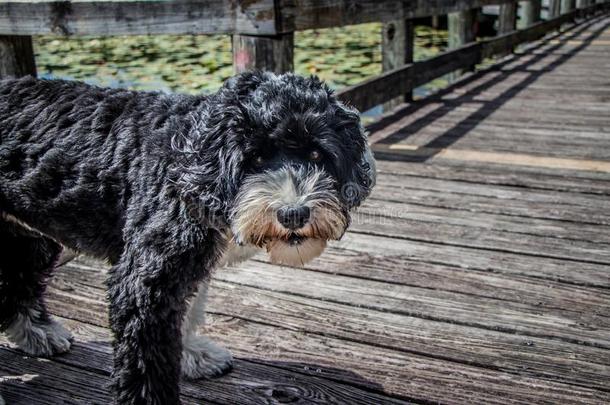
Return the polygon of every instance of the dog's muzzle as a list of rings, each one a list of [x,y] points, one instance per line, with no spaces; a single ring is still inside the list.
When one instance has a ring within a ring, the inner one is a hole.
[[[349,223],[349,215],[340,200],[336,190],[335,181],[324,171],[318,168],[311,168],[286,166],[279,169],[249,176],[240,188],[231,217],[231,228],[237,243],[254,245],[266,248],[273,262],[296,266],[301,266],[320,255],[326,247],[327,241],[339,239],[344,233]]]

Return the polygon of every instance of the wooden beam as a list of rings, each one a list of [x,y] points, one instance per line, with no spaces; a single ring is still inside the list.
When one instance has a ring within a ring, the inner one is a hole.
[[[32,36],[0,36],[0,78],[8,76],[17,76],[36,75],[36,68],[32,40]]]
[[[271,35],[276,34],[276,10],[274,0],[225,1],[221,0],[187,0],[113,1],[109,0],[97,1],[88,0],[74,1],[9,1],[0,2],[0,34],[13,35],[31,35],[46,34],[69,35],[111,35],[134,34],[202,34],[237,33]]]
[[[576,8],[576,0],[562,0],[561,5],[561,13],[567,13],[571,11]]]
[[[277,28],[282,31],[291,31],[318,28],[324,28],[371,22],[384,22],[446,14],[453,12],[468,10],[488,5],[501,4],[510,0],[366,0],[278,0],[281,24]]]
[[[265,70],[280,73],[286,72],[294,70],[293,59],[294,61],[294,35],[291,33],[274,36],[265,36],[233,35],[233,61],[234,71],[237,73],[248,70]]]
[[[500,6],[498,21],[498,34],[500,35],[508,33],[515,31],[516,27],[517,19],[517,2],[507,3]],[[504,53],[498,54],[501,56],[514,52],[514,48],[510,47]]]
[[[474,42],[476,38],[475,27],[478,15],[478,10],[466,10],[448,14],[448,43],[449,49],[453,49],[458,48],[468,43]],[[464,70],[460,69],[450,75],[450,80],[454,80],[460,77],[464,72]],[[474,64],[466,69],[468,70],[474,70]]]
[[[513,2],[514,3],[507,3],[500,6],[500,9],[498,21],[498,33],[503,34],[514,31],[516,29],[517,13],[517,3]]]
[[[522,8],[522,14],[523,28],[527,28],[537,22],[541,19],[541,12],[542,0],[529,0],[521,2]]]
[[[338,92],[338,97],[343,101],[363,111],[367,110],[405,93],[432,80],[457,70],[472,66],[480,61],[481,48],[479,43],[470,43],[460,48],[446,52],[424,61],[405,65],[405,66],[369,79],[359,84],[348,87]]]
[[[0,2],[0,35],[34,35],[43,34],[76,35],[171,34],[213,34],[226,33],[230,34],[273,35],[307,29],[331,27],[369,22],[404,20],[411,18],[432,16],[471,9],[489,5],[507,3],[511,0],[321,0],[174,0],[128,0],[124,1],[98,0],[63,1],[43,0],[35,1],[10,0]],[[561,0],[551,0],[554,10],[551,15],[558,15]]]
[[[412,20],[399,20],[385,23],[382,29],[382,68],[384,72],[390,71],[413,62],[414,48],[414,25]],[[403,102],[412,100],[412,92],[408,91],[402,96],[396,98],[385,103],[383,107],[384,111],[388,111],[392,109]]]
[[[559,16],[561,13],[561,1],[563,0],[549,0],[549,12],[548,10],[549,15],[549,19],[555,18]]]

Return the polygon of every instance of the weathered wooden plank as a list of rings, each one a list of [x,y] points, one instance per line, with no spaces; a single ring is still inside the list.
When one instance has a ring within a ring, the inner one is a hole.
[[[416,151],[416,148],[447,148],[479,150],[485,152],[504,151],[508,154],[579,160],[585,165],[587,160],[610,161],[606,148],[610,141],[600,135],[604,133],[603,128],[610,120],[599,117],[596,119],[595,103],[584,101],[592,111],[577,115],[570,115],[568,106],[557,106],[547,99],[538,98],[543,94],[532,95],[527,91],[517,100],[500,103],[483,100],[494,97],[494,91],[473,95],[463,102],[451,102],[438,103],[430,107],[430,115],[415,114],[411,117],[404,117],[401,121],[373,133],[373,140],[391,148],[393,144],[399,149]],[[520,114],[521,124],[510,119],[521,110],[527,110]],[[535,86],[542,93],[551,93],[539,85]],[[567,97],[558,95],[558,100],[563,100]],[[493,113],[492,121],[486,118]],[[575,101],[573,107],[581,104]],[[538,120],[534,119],[537,115],[542,117]],[[598,145],[590,143],[595,139]],[[585,123],[591,117],[590,124]],[[510,148],[511,140],[514,147]]]
[[[32,40],[31,36],[17,36],[13,35],[5,36],[0,36],[0,78],[8,76],[14,76],[16,77],[29,75],[36,76],[36,68]]]
[[[107,404],[112,402],[107,388],[110,382],[109,377],[85,369],[46,360],[24,357],[22,353],[0,346],[0,391],[9,405],[56,405],[61,403],[70,404]]]
[[[561,3],[561,13],[566,13],[570,12],[576,8],[576,0],[562,0]]]
[[[607,270],[608,266],[589,263],[576,263],[551,258],[535,257],[506,252],[498,252],[447,245],[414,241],[405,242],[400,240],[365,234],[347,234],[344,241],[339,246],[344,249],[357,251],[366,257],[366,252],[370,250],[376,252],[375,246],[383,246],[387,254],[384,256],[381,251],[376,253],[383,257],[387,256],[387,260],[392,263],[397,260],[400,264],[404,260],[462,268],[471,271],[492,272],[509,276],[513,275],[528,277],[571,285],[575,285],[605,289],[610,285],[610,277]],[[391,273],[396,267],[392,264],[386,271]],[[377,268],[383,268],[383,263],[378,261]],[[352,275],[346,269],[336,270]],[[408,266],[408,262],[404,262],[404,266]]]
[[[375,198],[368,199],[354,216],[355,220],[354,226],[359,226],[361,222],[375,221],[386,223],[391,227],[391,222],[399,218],[412,221],[420,221],[426,223],[438,223],[451,226],[464,227],[463,233],[491,231],[491,235],[479,236],[484,239],[489,237],[493,239],[496,232],[500,241],[504,238],[517,239],[533,236],[541,241],[548,240],[548,244],[570,256],[570,244],[575,243],[593,250],[597,247],[601,251],[606,249],[605,245],[610,243],[610,235],[606,234],[607,226],[590,225],[574,222],[532,218],[509,215],[483,213],[398,202]],[[413,233],[403,234],[402,237],[415,238],[419,236]],[[525,251],[534,253],[534,249],[528,250],[526,242],[521,242]],[[454,237],[453,242],[457,243],[462,239]],[[538,255],[544,256],[544,250],[539,250]],[[437,233],[436,237],[443,238],[443,234]],[[362,216],[371,216],[372,218],[362,218]],[[521,245],[517,240],[516,248]]]
[[[538,167],[534,168],[525,166],[511,166],[509,171],[505,165],[474,162],[460,162],[444,161],[438,160],[431,164],[424,165],[417,163],[406,161],[379,160],[377,167],[379,173],[388,173],[409,176],[461,181],[471,183],[500,185],[545,190],[565,191],[589,194],[610,195],[610,175],[603,173],[575,171],[556,169],[546,169]],[[409,181],[406,177],[403,181]]]
[[[390,393],[400,391],[409,398],[421,401],[432,399],[445,403],[461,403],[468,398],[477,397],[489,403],[522,403],[542,393],[555,401],[569,401],[577,397],[591,401],[600,401],[606,398],[604,394],[591,389],[507,374],[497,371],[427,359],[411,354],[407,355],[380,347],[370,350],[368,346],[335,339],[297,333],[228,317],[220,317],[213,327],[212,335],[231,348],[238,358],[249,358],[248,362],[237,360],[233,372],[226,377],[206,382],[182,383],[183,399],[198,396],[200,401],[216,403],[278,403],[277,399],[288,397],[295,401],[326,403],[330,400],[347,400],[351,403],[363,404],[367,401],[382,401],[377,403],[407,403],[386,397],[381,399],[373,393],[358,398],[359,387],[366,387],[370,390],[383,390]],[[109,356],[84,344],[71,353],[50,363],[49,370],[58,361],[86,364],[95,369],[106,368],[111,364]],[[308,390],[303,381],[316,380],[327,386],[336,387],[332,380],[349,380],[351,387],[344,385],[344,391],[335,390],[339,395],[325,395],[329,390]],[[370,372],[369,364],[384,364],[384,372],[375,374]],[[0,355],[5,360],[11,361],[13,357]],[[452,372],[445,372],[450,363]],[[234,340],[227,341],[227,336],[233,336]],[[329,362],[328,358],[335,358],[335,362]]]
[[[368,342],[377,346],[403,348],[404,339],[415,340],[414,347],[407,348],[409,352],[422,350],[424,356],[434,353],[435,358],[451,357],[451,348],[469,346],[466,352],[473,351],[472,357],[465,353],[458,354],[465,363],[529,375],[525,364],[544,373],[546,361],[556,364],[552,371],[546,369],[549,380],[560,380],[566,376],[570,381],[575,369],[581,370],[575,378],[585,378],[588,369],[592,375],[605,372],[606,352],[599,352],[597,358],[585,348],[579,349],[562,343],[502,334],[495,332],[438,323],[433,327],[434,321],[407,319],[399,316],[319,301],[315,303],[307,299],[214,281],[211,291],[210,311],[227,315],[229,320],[235,316],[274,326],[274,332],[262,334],[258,327],[239,320],[240,328],[233,322],[212,322],[212,333],[243,356],[255,356],[268,363],[270,356],[282,362],[287,358],[277,354],[277,347],[261,344],[259,336],[270,336],[281,337],[284,332],[275,328],[292,330],[288,339],[301,346],[304,342],[302,337],[296,338],[295,332],[314,333],[325,336],[324,341],[328,342],[331,336],[332,347],[338,348],[335,338]],[[328,370],[326,363],[314,362],[320,370],[315,374],[325,376],[331,374],[333,378],[347,378],[338,370]],[[297,364],[275,364],[291,369],[307,363],[300,358],[294,359],[295,348],[282,350]],[[512,343],[505,349],[497,340],[509,339]],[[385,327],[371,329],[367,326],[379,321]],[[422,325],[428,325],[430,333],[421,336]],[[467,329],[476,336],[463,336],[459,333]],[[601,388],[605,387],[603,380],[594,379],[589,384],[601,383]],[[446,339],[450,336],[456,340],[456,345],[450,345]],[[524,358],[510,365],[508,358]],[[74,285],[75,276],[65,280]],[[496,366],[486,365],[486,361],[492,361]],[[573,354],[583,351],[576,360]],[[428,367],[437,360],[431,360],[426,363]],[[250,344],[251,339],[256,339],[257,344]],[[548,356],[558,356],[553,361]],[[430,350],[438,344],[438,350]],[[505,350],[509,351],[504,355],[500,354]],[[244,365],[238,362],[238,369]]]
[[[563,0],[549,0],[549,4],[548,8],[549,18],[554,18],[558,17],[561,13],[561,1]]]
[[[366,0],[280,0],[279,4],[282,22],[280,30],[290,31],[317,28],[323,28],[370,22],[383,21],[403,20],[413,18],[447,14],[453,12],[476,8],[491,4],[500,4],[509,0],[436,0],[432,1],[426,0],[388,0],[384,1]]]
[[[315,305],[304,299],[215,282],[212,291],[210,308],[213,312],[228,313],[227,317],[212,317],[212,324],[207,329],[210,333],[231,348],[238,357],[254,359],[272,366],[328,379],[350,381],[352,385],[375,388],[375,380],[381,382],[384,389],[394,392],[402,380],[413,381],[412,372],[418,373],[416,391],[419,398],[428,398],[430,389],[434,398],[442,394],[450,403],[446,390],[432,387],[439,384],[437,368],[447,367],[445,357],[447,342],[442,328],[459,331],[460,327],[438,325],[438,339],[433,332],[422,337],[420,321],[404,326],[403,318],[385,314],[320,302]],[[566,376],[577,368],[585,376],[588,368],[593,372],[604,373],[603,363],[596,365],[594,359],[582,361],[590,356],[583,352],[578,361],[574,359],[574,349],[535,339],[524,339],[506,336],[513,340],[511,353],[523,351],[526,365],[536,368],[536,360],[545,363],[545,356],[557,356],[556,374],[549,375],[550,383],[544,382],[545,376],[536,376],[535,385],[556,395],[570,395],[567,386],[563,390],[556,379],[561,379],[563,363]],[[457,348],[471,342],[479,347],[479,355],[464,362],[476,366],[472,369],[455,362],[449,367],[460,376],[480,372],[486,375],[485,380],[498,384],[499,370],[505,371],[511,368],[507,359],[497,358],[497,366],[489,369],[478,362],[481,357],[500,355],[497,344],[493,344],[497,332],[486,332],[478,338],[458,341]],[[89,351],[89,343],[78,343],[73,353],[61,358],[62,362],[93,365],[104,370],[109,370],[110,361],[105,354],[109,353],[109,348],[94,344],[94,352]],[[403,363],[398,359],[407,357],[379,346],[403,345],[403,336],[397,331],[406,329],[415,336],[405,338],[423,342],[413,344],[424,351],[423,356],[432,354],[430,340],[442,339],[439,343],[443,354],[434,352],[433,358],[424,360],[420,355],[408,354],[408,362]],[[211,384],[218,383],[225,388],[237,378],[240,385],[262,372],[237,359],[235,370],[231,375],[215,381],[203,383],[207,393]],[[87,326],[76,330],[77,340],[103,341],[108,339],[108,332]],[[450,385],[462,395],[468,393],[479,398],[487,398],[487,394],[481,395],[475,385],[456,383]],[[510,390],[516,381],[520,401],[527,397],[528,377],[510,377]],[[364,365],[374,359],[376,364],[385,364],[383,381],[371,374]],[[371,351],[363,344],[342,343],[347,336],[366,341],[369,334],[376,349]],[[269,326],[234,319],[236,315],[240,318],[252,318]],[[522,363],[514,370],[519,375],[528,374]],[[372,321],[386,325],[382,328],[367,329]],[[356,378],[347,370],[354,370],[365,377]],[[193,395],[189,384],[182,391],[188,395]],[[350,318],[354,319],[356,331],[352,332]],[[589,396],[593,391],[578,387]],[[597,359],[605,362],[602,351]],[[335,361],[328,363],[329,353]],[[374,394],[369,394],[368,401],[372,400]],[[312,332],[324,338],[311,336]],[[297,385],[293,381],[289,387]],[[74,329],[73,322],[68,325]],[[562,359],[564,349],[566,357]],[[285,342],[280,344],[275,339]],[[572,395],[583,395],[579,392]]]
[[[414,24],[412,20],[397,20],[385,23],[382,29],[382,69],[384,72],[393,70],[413,62],[414,52]],[[389,111],[406,101],[412,100],[412,92],[407,92],[402,96],[384,103],[383,107],[384,111]]]
[[[584,378],[588,368],[592,372],[603,372],[603,365],[608,363],[608,352],[596,352],[597,349],[566,344],[534,338],[527,338],[490,331],[415,318],[400,316],[320,301],[314,302],[310,299],[238,286],[215,281],[211,291],[210,311],[248,319],[308,333],[315,332],[325,336],[333,336],[403,350],[419,352],[424,355],[434,353],[434,357],[446,358],[477,365],[508,370],[522,374],[528,370],[534,373],[544,373],[546,358],[553,355],[558,357],[549,361],[554,367],[546,372],[558,379],[565,378],[569,380]],[[91,274],[91,270],[69,266],[61,270],[52,284],[50,305],[53,311],[79,319],[80,307],[89,306],[91,294],[82,290],[81,285],[87,286],[94,277],[101,286],[103,275]],[[531,298],[539,308],[558,306],[560,302],[547,302],[544,293],[555,290],[541,285],[537,291],[521,285],[499,280],[496,284],[507,288],[505,296],[496,298],[511,299],[511,293],[520,301],[527,300],[528,291],[532,294]],[[67,309],[56,304],[64,298],[55,294],[57,289],[73,292],[82,302]],[[593,297],[581,300],[568,291],[556,290],[556,298],[572,300],[577,304],[566,302],[566,306],[580,306]],[[463,276],[449,277],[445,272],[437,275],[439,280],[446,278],[445,283],[451,284]],[[438,266],[426,276],[414,274],[413,279],[425,280],[440,271]],[[489,291],[490,284],[477,286],[472,284],[472,290]],[[346,268],[360,267],[364,264],[348,261]],[[383,328],[369,328],[375,322],[383,324]],[[413,342],[406,349],[403,344],[405,339]],[[425,324],[428,333],[422,336],[420,332]],[[456,339],[456,345],[449,344],[447,339]],[[102,301],[104,296],[100,293],[95,300]],[[576,376],[573,372],[576,368],[583,371]],[[337,264],[330,263],[329,268],[337,268]],[[226,334],[231,346],[230,330]],[[512,366],[507,358],[516,359]],[[522,370],[524,363],[531,365]],[[592,300],[588,305],[597,305]],[[436,350],[428,349],[437,346]]]
[[[221,281],[234,282],[259,288],[377,310],[476,327],[535,337],[558,339],[567,342],[583,344],[609,349],[608,333],[610,332],[610,321],[601,314],[586,314],[557,310],[542,310],[518,303],[477,297],[456,293],[429,290],[403,285],[395,285],[380,282],[359,280],[316,272],[299,271],[299,285],[294,285],[293,274],[288,274],[279,267],[262,263],[254,263],[243,270],[233,268],[218,272],[217,277]]]
[[[527,262],[525,257],[521,262],[515,261],[513,255],[495,255],[497,259],[506,259],[507,265],[495,265],[485,268],[468,261],[468,255],[475,257],[477,250],[446,248],[444,255],[437,255],[444,247],[415,241],[407,250],[404,242],[390,238],[365,234],[349,235],[350,241],[356,239],[357,243],[343,243],[329,247],[326,253],[317,260],[305,266],[308,270],[389,283],[397,286],[403,285],[511,302],[529,306],[537,311],[558,310],[574,314],[587,313],[594,317],[608,312],[610,294],[604,289],[564,283],[550,277],[545,279],[543,272],[534,278],[521,270]],[[100,311],[99,303],[105,300],[105,292],[102,286],[104,276],[98,268],[87,269],[79,263],[64,267],[52,282],[51,297],[58,314],[60,308],[67,309],[63,316],[78,310],[80,319],[90,319],[102,325],[107,323],[105,311]],[[594,273],[594,268],[575,269],[575,264],[534,258],[529,265],[534,268],[549,266],[555,277],[560,278],[572,271],[586,273]],[[102,317],[91,317],[86,307],[94,308],[91,312],[101,312]],[[240,267],[246,269],[252,266],[259,268],[260,264],[249,262]],[[488,252],[478,259],[480,265],[486,257],[494,257]],[[73,305],[73,298],[87,305]],[[88,287],[93,282],[99,285],[92,290]],[[461,252],[465,258],[451,253]],[[265,255],[260,255],[257,260],[266,259]],[[299,274],[299,270],[293,268],[292,272]],[[510,264],[515,264],[515,269],[510,268]]]
[[[516,29],[517,17],[517,8],[518,4],[514,2],[510,2],[512,3],[507,3],[500,6],[499,16],[498,23],[498,33],[503,34],[514,31]]]
[[[47,0],[32,2],[15,0],[0,3],[0,34],[13,35],[32,35],[47,34],[72,35],[166,34],[207,34],[230,33],[273,35],[311,28],[320,28],[376,21],[385,21],[443,14],[468,8],[474,8],[489,4],[497,4],[508,0],[438,0],[434,1],[412,0],[403,1],[393,0],[378,1],[362,0],[355,1],[297,0],[280,0],[277,4],[272,0],[237,1],[203,0],[181,0],[169,2],[160,0],[146,1],[97,1],[85,0],[70,2]]]
[[[592,222],[595,217],[603,219],[600,223],[605,224],[610,216],[610,212],[607,216],[605,211],[610,209],[610,202],[605,196],[591,195],[584,195],[580,193],[534,190],[512,187],[492,186],[432,179],[410,178],[408,182],[399,182],[401,177],[387,174],[379,179],[380,190],[375,189],[373,196],[380,199],[386,194],[381,191],[388,191],[388,195],[404,195],[405,199],[396,201],[406,201],[410,192],[418,192],[415,190],[422,190],[433,191],[453,197],[468,196],[479,196],[492,198],[505,203],[522,201],[554,208],[575,211],[579,210],[590,215],[588,218],[583,215],[583,219],[590,219],[582,222]],[[573,221],[578,222],[576,216]],[[577,214],[574,212],[567,215]]]
[[[77,340],[68,354],[45,361],[41,366],[41,360],[25,357],[17,351],[0,346],[0,379],[11,384],[2,384],[2,391],[8,392],[7,399],[10,404],[56,404],[61,403],[106,404],[111,402],[108,388],[112,362],[111,334],[109,330],[75,320],[61,319],[74,334]],[[367,390],[326,380],[317,375],[306,375],[298,372],[298,365],[294,363],[295,372],[268,364],[258,364],[237,359],[234,370],[227,376],[209,381],[183,381],[181,385],[182,403],[191,404],[211,403],[216,404],[236,403],[247,404],[274,403],[286,396],[293,402],[338,403],[368,404],[372,403],[405,404],[408,402],[370,391],[376,384],[360,379],[360,385],[368,385]],[[0,344],[7,345],[6,340],[0,336]],[[315,370],[317,366],[309,364]],[[15,374],[15,378],[7,377]]]
[[[552,258],[577,262],[582,261],[604,265],[610,265],[610,243],[595,243],[571,238],[566,240],[549,235],[536,235],[529,231],[527,224],[523,223],[520,228],[511,227],[513,231],[497,230],[493,222],[486,223],[476,214],[472,214],[471,221],[448,220],[443,222],[442,217],[421,214],[417,207],[408,211],[410,205],[374,200],[361,209],[355,219],[352,230],[381,236],[385,235],[397,238],[466,247],[470,247],[501,252],[508,252],[539,257]],[[455,211],[444,210],[450,217]],[[469,225],[461,225],[465,222]]]
[[[540,20],[541,16],[542,0],[528,0],[521,2],[522,6],[522,14],[523,28],[529,27]]]
[[[233,35],[233,65],[235,73],[239,73],[248,70],[264,70],[279,73],[289,72],[294,70],[294,33],[271,36]]]
[[[313,267],[321,270],[328,269],[330,273],[335,273],[337,269],[347,269],[360,277],[370,273],[377,265],[382,270],[390,261],[395,266],[408,268],[417,272],[410,275],[411,281],[396,279],[396,277],[402,278],[403,274],[379,273],[379,277],[386,277],[394,283],[412,283],[419,284],[428,289],[442,289],[444,285],[451,286],[457,290],[470,293],[475,295],[486,292],[495,299],[502,299],[498,303],[504,307],[504,301],[514,301],[521,304],[529,301],[532,308],[536,308],[535,312],[544,313],[546,317],[556,322],[558,316],[557,308],[563,308],[564,314],[573,311],[576,318],[585,330],[599,328],[600,324],[594,320],[606,311],[607,298],[600,296],[596,298],[591,290],[588,296],[586,289],[567,291],[570,287],[556,286],[552,288],[542,283],[539,287],[535,287],[536,282],[532,280],[520,285],[521,281],[514,279],[505,279],[501,277],[491,284],[483,280],[489,276],[468,273],[456,274],[452,277],[450,272],[444,271],[442,266],[434,265],[427,270],[407,260],[403,263],[396,261],[401,248],[397,243],[373,241],[369,244],[364,246],[363,254],[342,254],[335,259],[317,264]],[[89,292],[75,293],[81,289],[78,285],[80,279],[88,280],[92,276],[84,272],[86,270],[69,267],[61,271],[70,273],[69,279],[54,280],[52,286],[51,304],[54,309],[65,315],[78,310],[82,316],[82,308],[91,305],[89,298],[95,296]],[[274,281],[277,276],[272,266],[252,262],[233,276],[241,274],[237,282],[241,284],[252,284],[250,272],[257,273],[254,278],[267,277]],[[72,305],[67,309],[62,306],[57,307],[57,302],[65,301],[65,295],[57,293],[65,290],[65,294],[85,295],[85,299],[81,298],[74,298],[81,304]],[[388,246],[389,250],[385,249],[383,254],[375,261],[375,265],[370,261],[376,246]],[[390,288],[383,288],[384,295],[394,300],[394,290]],[[99,290],[97,297],[94,301],[98,307],[103,299],[103,290]],[[387,308],[392,312],[406,307],[397,305]],[[432,315],[423,316],[424,319],[435,319],[437,313],[432,311]],[[431,277],[437,277],[439,284],[433,285]],[[324,300],[334,300],[323,292]],[[366,301],[357,303],[359,307],[366,306]],[[333,258],[335,254],[331,252],[325,259]],[[312,289],[320,288],[317,282],[313,284]],[[265,269],[262,273],[257,272],[261,265]],[[463,317],[456,317],[452,322],[464,319]],[[582,313],[588,313],[592,317],[583,317]],[[255,283],[255,286],[265,286],[266,284]],[[459,268],[452,270],[460,273]],[[298,270],[291,270],[291,273],[298,272]],[[275,287],[281,288],[282,283]],[[222,272],[219,277],[225,277]],[[102,283],[102,277],[97,282]],[[304,296],[302,292],[296,295]],[[265,277],[264,272],[270,273]],[[398,246],[392,249],[393,244]],[[474,283],[478,276],[479,281]],[[347,302],[348,306],[354,303]],[[344,285],[345,281],[338,283]],[[364,238],[359,237],[359,242]],[[299,280],[304,279],[299,275]],[[349,246],[354,245],[350,241]],[[83,272],[83,278],[79,275]],[[413,315],[417,316],[416,310]],[[507,304],[509,309],[511,304]],[[291,290],[287,292],[295,292]]]
[[[273,0],[231,1],[215,0],[183,0],[167,1],[161,0],[143,1],[90,1],[6,1],[0,2],[0,34],[11,35],[37,35],[41,34],[76,35],[170,34],[205,34],[234,33],[273,35],[277,33],[275,26],[276,10]]]
[[[521,216],[527,218],[550,219],[605,226],[610,225],[610,216],[600,207],[596,208],[563,203],[563,201],[549,199],[545,202],[528,201],[518,198],[513,199],[479,195],[471,193],[460,193],[452,194],[435,190],[420,189],[412,187],[381,183],[376,186],[374,198],[392,201],[402,201],[416,204],[468,211]]]
[[[580,148],[576,144],[573,150],[569,151],[570,156],[546,156],[544,143],[529,148],[528,153],[515,153],[511,145],[520,140],[493,139],[493,134],[487,145],[481,143],[482,139],[477,135],[473,134],[466,139],[462,138],[460,129],[454,133],[444,134],[438,144],[449,144],[455,141],[455,147],[437,147],[421,146],[407,143],[385,144],[379,144],[374,147],[375,152],[400,154],[415,161],[423,161],[433,159],[448,159],[456,161],[474,161],[486,163],[501,163],[507,166],[526,166],[553,169],[567,169],[578,171],[598,172],[608,174],[610,173],[610,162],[603,159],[605,155],[602,150],[590,147]],[[551,142],[546,148],[556,144],[564,147],[569,146],[573,142]],[[438,134],[438,132],[430,132],[426,131],[417,134],[421,136]],[[531,138],[525,141],[530,142]]]
[[[608,375],[609,356],[607,351],[546,340],[507,334],[450,324],[351,307],[324,301],[313,302],[305,298],[221,282],[214,282],[211,289],[209,311],[228,316],[239,316],[246,319],[291,330],[369,344],[435,358],[552,381],[572,383],[587,387],[606,389],[609,385],[598,376]],[[226,339],[230,342],[230,330]]]
[[[476,39],[476,34],[475,30],[478,25],[477,21],[479,12],[479,9],[471,9],[448,14],[448,45],[449,49],[454,49],[475,41]],[[450,79],[454,81],[465,72],[461,68],[451,75],[450,74]],[[475,64],[473,64],[465,70],[474,70]]]

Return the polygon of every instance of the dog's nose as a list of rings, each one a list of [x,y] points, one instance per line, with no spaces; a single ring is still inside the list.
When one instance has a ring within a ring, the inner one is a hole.
[[[277,215],[278,221],[285,227],[289,229],[294,230],[302,228],[309,220],[310,214],[310,208],[306,206],[301,206],[299,207],[285,207],[278,210]]]

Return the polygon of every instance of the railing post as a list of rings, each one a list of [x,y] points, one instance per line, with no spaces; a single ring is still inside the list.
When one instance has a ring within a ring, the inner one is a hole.
[[[511,32],[516,29],[517,13],[517,2],[512,2],[510,3],[505,3],[500,6],[499,16],[498,21],[498,33],[503,34]]]
[[[414,46],[414,26],[412,20],[397,20],[388,22],[383,25],[382,40],[382,68],[384,72],[398,68],[406,64],[413,62]],[[408,92],[404,97],[397,98],[388,102],[383,104],[383,110],[387,112],[403,102],[412,100],[412,92]]]
[[[479,9],[470,10],[448,13],[448,29],[449,33],[448,44],[450,49],[457,48],[465,44],[475,41],[476,37],[476,25]],[[454,73],[449,75],[449,80],[455,80],[461,76],[464,72],[463,70],[459,70]],[[470,69],[471,70],[475,69],[473,65]]]
[[[36,68],[32,40],[32,36],[0,36],[0,78],[8,76],[17,76],[36,75]]]
[[[549,0],[549,19],[551,19],[557,17],[561,14],[561,4],[562,0]]]
[[[561,7],[561,13],[564,14],[570,12],[575,9],[576,4],[576,0],[562,0]]]
[[[521,2],[522,10],[522,15],[523,27],[526,28],[541,20],[541,10],[542,0],[529,0]]]
[[[498,34],[500,35],[508,33],[513,31],[516,29],[517,17],[517,10],[518,2],[512,2],[510,3],[505,3],[500,6],[498,22]],[[512,53],[512,50],[506,53]],[[503,54],[498,56],[504,56]]]
[[[232,40],[233,46],[233,65],[235,73],[239,73],[248,70],[265,70],[280,73],[286,72],[294,70],[294,33],[287,33],[273,36],[234,35]]]

